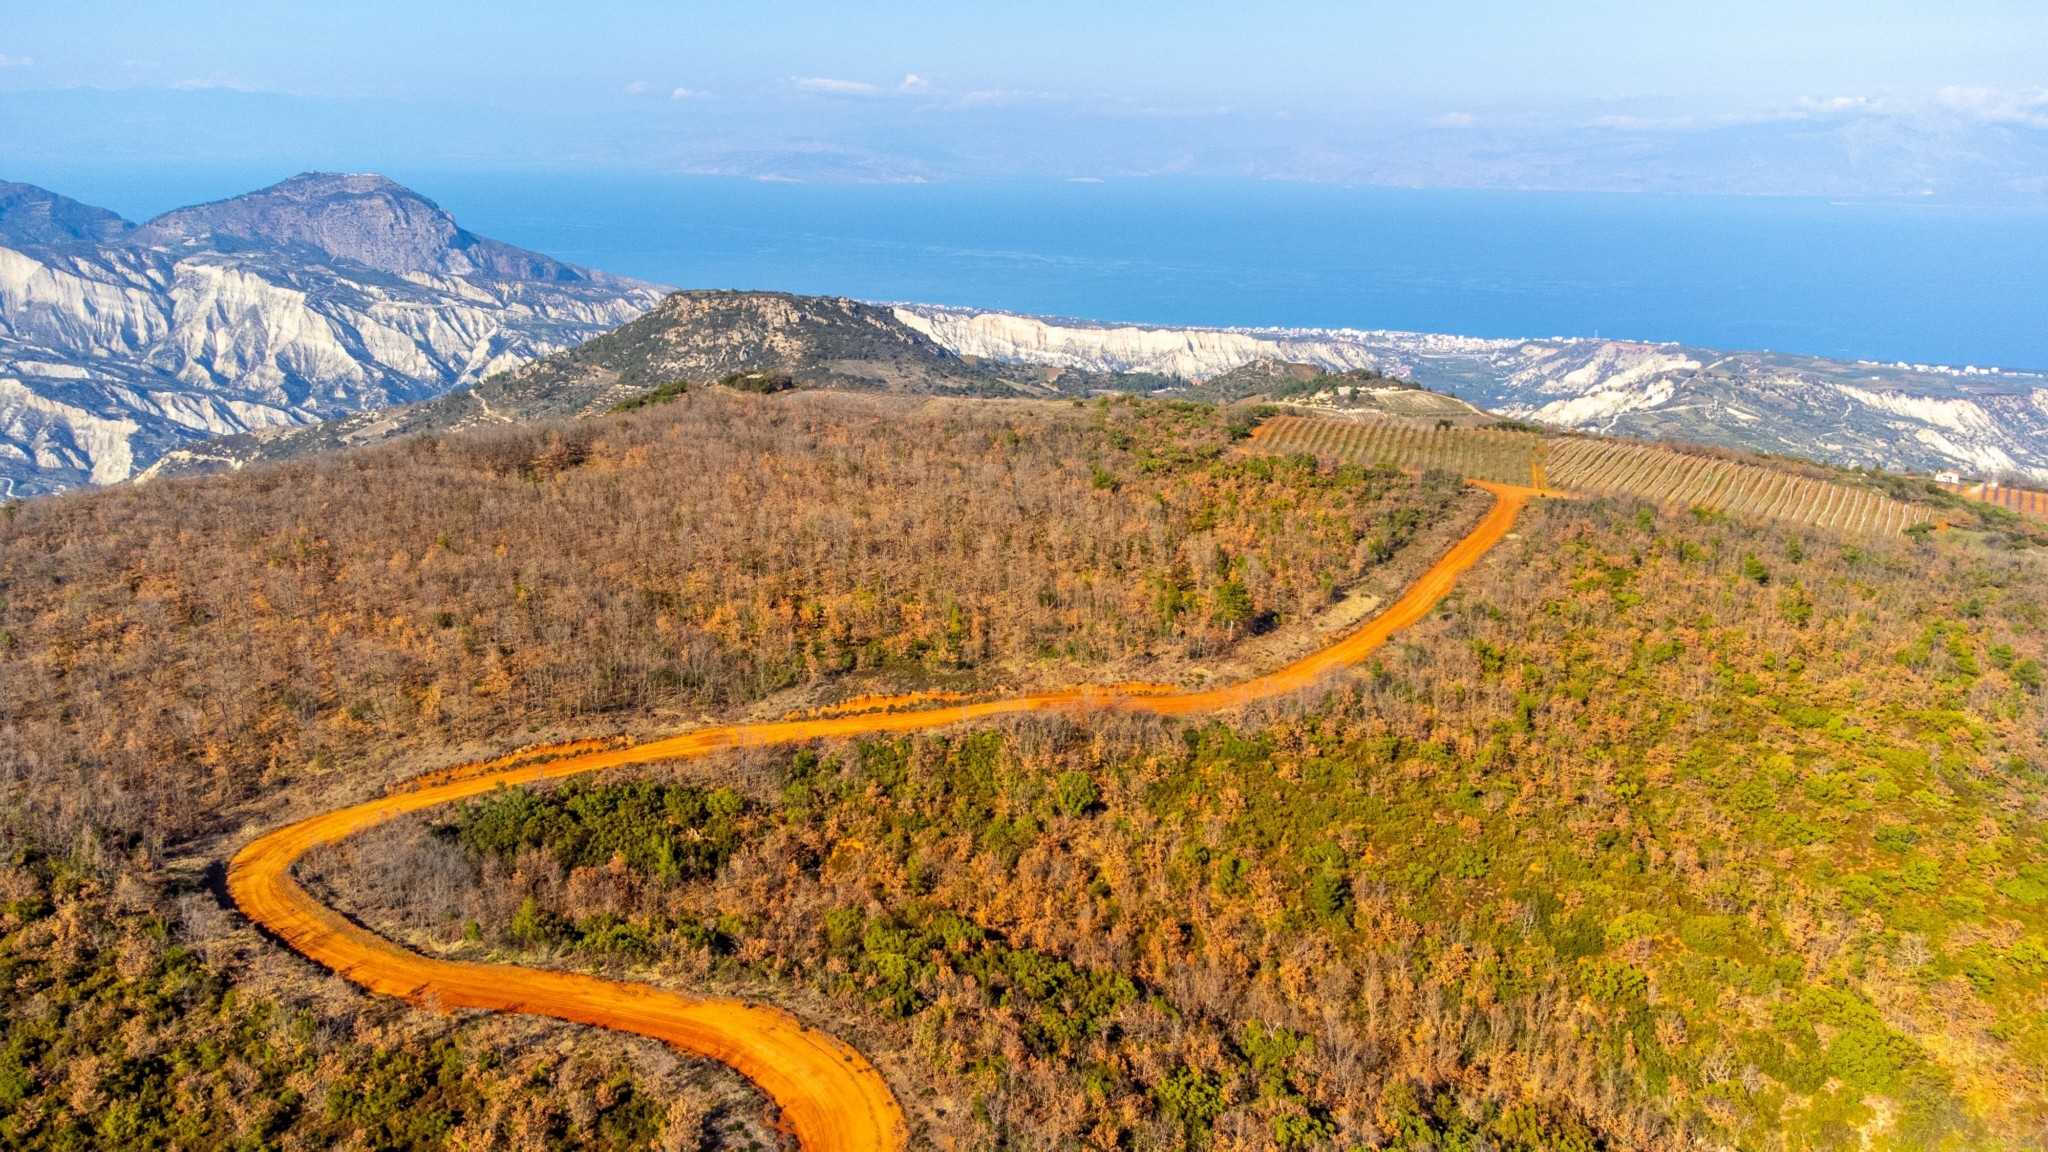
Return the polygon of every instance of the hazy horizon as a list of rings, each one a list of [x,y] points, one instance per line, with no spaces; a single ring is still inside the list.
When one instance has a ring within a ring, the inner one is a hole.
[[[1954,205],[1918,198],[1869,199],[1369,188],[1188,176],[1084,182],[985,179],[916,184],[797,183],[657,173],[440,170],[401,166],[385,173],[439,202],[470,230],[594,268],[680,287],[766,289],[1157,325],[1390,329],[1493,338],[1594,336],[1711,348],[2028,370],[2048,369],[2048,333],[2033,321],[2048,287],[2048,213],[2039,208]],[[139,219],[171,207],[248,191],[284,176],[275,170],[118,168],[30,172],[56,190]]]
[[[1605,3],[1397,5],[1002,6],[964,14],[932,5],[761,4],[745,11],[636,3],[579,7],[360,4],[343,9],[82,4],[12,13],[0,42],[0,155],[8,168],[74,162],[377,169],[429,163],[446,168],[613,169],[815,181],[904,182],[1028,176],[1087,180],[1188,174],[1384,186],[1940,197],[1979,202],[2048,202],[2048,9],[1980,0],[1959,4],[1731,4],[1698,13]]]
[[[1531,9],[1506,3],[1115,6],[758,5],[401,6],[380,0],[344,9],[84,4],[15,14],[0,35],[0,178],[33,182],[139,220],[176,206],[235,195],[307,170],[383,172],[442,202],[473,230],[608,270],[684,286],[776,288],[1166,324],[1356,326],[1495,336],[1591,335],[1875,359],[2048,368],[2038,317],[2048,263],[2048,9],[2020,3],[1733,3],[1702,12],[1583,1]]]

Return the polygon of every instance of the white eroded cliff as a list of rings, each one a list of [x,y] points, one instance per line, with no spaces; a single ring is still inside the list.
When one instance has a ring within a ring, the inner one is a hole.
[[[896,317],[952,352],[1012,363],[1042,364],[1101,372],[1144,372],[1206,380],[1261,357],[1337,370],[1370,368],[1441,390],[1506,415],[1582,430],[1691,440],[1895,469],[1957,468],[1979,475],[2013,474],[2048,481],[2048,379],[2032,373],[1974,374],[1760,353],[1713,353],[1678,345],[1590,339],[1505,340],[1357,329],[1201,329],[1099,325],[933,306],[901,305]]]
[[[0,475],[14,495],[124,480],[166,451],[197,438],[320,420],[382,405],[431,397],[589,339],[634,318],[660,300],[661,288],[574,268],[460,231],[433,203],[379,178],[298,178],[251,197],[255,208],[232,201],[169,215],[153,226],[43,244],[0,236]]]

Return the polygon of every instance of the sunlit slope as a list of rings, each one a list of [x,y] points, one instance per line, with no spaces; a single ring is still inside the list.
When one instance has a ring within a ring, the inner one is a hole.
[[[1868,490],[1780,469],[1708,456],[1684,454],[1646,445],[1595,439],[1575,439],[1562,442],[1544,461],[1550,482],[1564,489],[1600,496],[1625,495],[1660,503],[1712,509],[1747,519],[1792,522],[1854,534],[1899,532],[1911,524],[1933,518],[1931,511]]]
[[[2019,488],[1991,482],[1974,484],[1946,483],[1941,485],[1944,489],[1967,499],[1988,503],[2036,520],[2048,521],[2048,492],[2027,488]]]
[[[573,776],[608,768],[697,757],[725,748],[923,730],[1017,713],[1117,711],[1182,716],[1237,706],[1305,689],[1378,649],[1393,632],[1421,620],[1464,573],[1506,535],[1533,493],[1525,488],[1487,484],[1497,497],[1491,512],[1387,609],[1340,642],[1266,675],[1234,686],[1187,693],[1130,696],[1114,689],[1081,688],[913,711],[881,710],[916,699],[875,701],[877,711],[829,718],[710,727],[642,745],[579,751],[545,762],[434,773],[390,797],[326,813],[271,832],[244,847],[229,864],[228,887],[241,911],[302,954],[370,990],[441,1011],[476,1008],[543,1015],[642,1035],[724,1062],[750,1078],[773,1098],[806,1151],[872,1152],[904,1145],[904,1116],[881,1074],[853,1048],[773,1007],[682,994],[573,973],[432,959],[403,949],[317,902],[293,876],[294,865],[307,851],[412,812],[484,794],[502,786]]]
[[[1543,478],[1537,471],[1545,441],[1540,434],[1505,430],[1444,427],[1398,420],[1354,420],[1282,416],[1273,417],[1260,426],[1254,443],[1260,449],[1278,454],[1311,453],[1321,458],[1368,465],[1389,464],[1406,469],[1439,469],[1494,483],[1542,487]]]
[[[1711,510],[1746,519],[1794,523],[1851,534],[1888,534],[1937,517],[1931,509],[1897,500],[1876,491],[1787,468],[1747,462],[1717,454],[1683,452],[1648,444],[1591,437],[1564,438],[1514,430],[1449,428],[1386,420],[1360,421],[1279,416],[1264,423],[1253,443],[1256,449],[1281,454],[1304,452],[1344,462],[1454,471],[1472,477],[1594,496],[1626,496],[1658,503]]]

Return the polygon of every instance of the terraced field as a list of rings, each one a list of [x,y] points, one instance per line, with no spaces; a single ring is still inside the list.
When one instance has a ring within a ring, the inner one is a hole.
[[[1941,484],[1946,490],[1969,499],[1993,504],[2033,519],[2048,521],[2048,492],[2000,485],[1995,483],[1973,484]]]
[[[1664,504],[1711,509],[1742,518],[1790,522],[1852,534],[1888,534],[1936,517],[1930,509],[1894,500],[1871,490],[1763,465],[1673,451],[1650,445],[1594,438],[1556,438],[1510,430],[1442,428],[1386,420],[1360,421],[1277,416],[1262,424],[1254,443],[1257,450],[1279,453],[1305,452],[1345,462],[1392,465],[1409,469],[1439,468],[1478,478],[1600,496],[1628,496]],[[2048,494],[2024,493],[2028,496],[2048,519]]]
[[[1893,534],[1914,523],[1935,518],[1931,511],[1863,489],[1760,465],[1674,452],[1646,445],[1595,439],[1570,439],[1559,444],[1544,460],[1545,477],[1557,487],[1589,495],[1627,495],[1654,502],[1715,509],[1740,518],[1782,520],[1854,534]]]
[[[1545,441],[1539,434],[1491,429],[1442,428],[1389,420],[1318,419],[1282,415],[1267,420],[1258,431],[1256,442],[1260,449],[1278,454],[1309,453],[1346,462],[1370,465],[1387,464],[1406,469],[1440,469],[1471,478],[1507,484],[1543,486],[1537,466]]]

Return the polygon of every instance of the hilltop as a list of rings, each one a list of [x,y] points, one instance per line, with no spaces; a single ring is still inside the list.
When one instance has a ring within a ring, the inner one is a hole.
[[[385,408],[305,427],[222,438],[167,454],[144,478],[187,475],[385,441],[402,436],[599,414],[664,385],[704,385],[751,372],[784,379],[796,386],[988,397],[1057,395],[1057,390],[1022,371],[982,366],[953,354],[896,320],[888,309],[845,299],[770,292],[688,291],[671,293],[644,315],[584,343],[431,401]]]
[[[469,233],[433,201],[379,174],[305,173],[259,191],[164,213],[127,234],[132,243],[167,248],[202,246],[228,251],[237,247],[313,249],[324,257],[390,273],[420,273],[483,278],[640,285],[605,273],[571,266],[542,255]]]
[[[1332,372],[1318,365],[1259,358],[1208,378],[1152,390],[1152,394],[1227,403],[1246,400],[1257,400],[1355,415],[1370,414],[1429,421],[1447,420],[1455,426],[1495,423],[1498,417],[1460,399],[1367,368]]]
[[[1366,370],[1331,374],[1311,365],[1256,360],[1210,380],[1194,382],[1151,374],[1019,367],[954,353],[902,318],[900,310],[842,298],[717,290],[674,292],[644,315],[585,343],[435,400],[386,408],[310,426],[222,438],[168,453],[143,478],[186,475],[462,428],[596,415],[651,394],[757,374],[800,387],[988,398],[1087,397],[1105,393],[1177,397],[1225,404],[1263,400],[1464,425],[1491,422],[1495,417],[1462,401]]]

